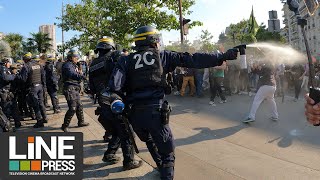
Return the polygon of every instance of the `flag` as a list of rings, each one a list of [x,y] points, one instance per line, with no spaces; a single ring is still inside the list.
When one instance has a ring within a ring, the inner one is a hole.
[[[256,20],[254,16],[253,7],[252,5],[252,11],[248,22],[247,29],[247,33],[252,35],[255,36],[256,36],[257,30],[258,32],[259,27],[258,22],[257,24]]]

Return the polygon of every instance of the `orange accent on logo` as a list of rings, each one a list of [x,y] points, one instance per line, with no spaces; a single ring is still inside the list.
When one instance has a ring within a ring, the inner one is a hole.
[[[41,168],[41,161],[31,161],[31,171],[42,171]]]
[[[34,137],[28,137],[28,143],[34,143]]]

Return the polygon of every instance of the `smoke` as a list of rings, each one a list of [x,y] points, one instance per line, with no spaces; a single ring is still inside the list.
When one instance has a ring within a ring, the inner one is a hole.
[[[253,43],[255,44],[250,44],[246,46],[249,47],[255,48],[264,56],[263,59],[264,61],[268,61],[273,64],[279,64],[283,63],[289,65],[295,64],[296,63],[300,63],[307,62],[307,56],[287,45],[281,45],[273,43]]]
[[[11,55],[11,49],[9,45],[9,44],[2,40],[0,40],[0,57],[1,59],[5,57],[10,57]]]

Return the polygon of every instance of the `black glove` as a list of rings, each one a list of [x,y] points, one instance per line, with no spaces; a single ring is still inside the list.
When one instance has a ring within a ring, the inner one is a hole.
[[[239,53],[238,49],[235,48],[227,50],[224,54],[223,52],[223,58],[224,62],[226,60],[235,60],[237,59],[238,51]]]

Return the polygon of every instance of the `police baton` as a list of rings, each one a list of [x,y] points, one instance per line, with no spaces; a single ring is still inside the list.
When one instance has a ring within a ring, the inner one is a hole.
[[[134,138],[134,132],[132,126],[129,122],[127,118],[122,115],[118,115],[119,119],[122,119],[125,125],[126,130],[127,130],[129,135],[129,139],[131,142],[133,146],[136,153],[137,153],[138,155],[139,151]]]

